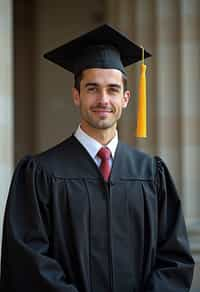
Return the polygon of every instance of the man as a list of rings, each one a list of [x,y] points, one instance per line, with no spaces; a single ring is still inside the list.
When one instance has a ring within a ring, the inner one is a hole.
[[[119,33],[108,26],[104,25],[45,55],[50,60],[75,73],[75,86],[72,91],[74,103],[80,110],[81,124],[73,135],[60,144],[42,154],[24,158],[17,167],[11,185],[5,215],[3,236],[2,259],[1,291],[31,292],[35,291],[50,292],[160,292],[189,291],[192,279],[193,263],[189,248],[184,221],[178,196],[176,190],[166,166],[160,158],[148,156],[118,141],[117,124],[123,110],[128,105],[130,94],[126,87],[126,73],[124,67],[140,59],[140,49]],[[150,55],[145,51],[145,57]]]

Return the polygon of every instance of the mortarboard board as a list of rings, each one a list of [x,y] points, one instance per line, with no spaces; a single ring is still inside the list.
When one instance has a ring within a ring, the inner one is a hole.
[[[125,35],[106,24],[101,26],[76,38],[65,44],[45,54],[44,57],[76,75],[85,69],[92,68],[109,68],[118,69],[125,73],[124,67],[132,64],[142,59],[141,47],[138,46],[128,39]],[[144,58],[151,56],[148,52],[144,51]]]
[[[152,55],[134,43],[123,34],[110,26],[111,25],[104,24],[64,44],[44,54],[45,58],[71,72],[75,75],[77,75],[85,69],[94,68],[106,68],[117,69],[126,74],[125,67],[151,56]],[[145,75],[146,66],[142,64],[140,87],[140,92],[138,118],[137,137],[146,137],[146,90],[145,86],[146,82]]]

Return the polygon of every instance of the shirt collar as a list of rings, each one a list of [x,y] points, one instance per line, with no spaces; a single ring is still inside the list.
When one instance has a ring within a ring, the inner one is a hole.
[[[101,144],[99,142],[90,136],[84,131],[81,128],[79,124],[79,126],[75,132],[74,135],[78,140],[86,149],[92,158],[95,159],[96,156],[101,147],[106,146]],[[116,150],[118,142],[118,133],[116,130],[116,134],[112,140],[106,145],[110,150],[112,155],[112,159],[114,159],[114,157]]]

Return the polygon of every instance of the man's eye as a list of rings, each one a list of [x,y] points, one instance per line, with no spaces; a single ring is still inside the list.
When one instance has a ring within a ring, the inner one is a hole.
[[[96,91],[96,87],[88,87],[88,91],[91,92],[95,92]]]
[[[112,94],[112,92],[115,93],[119,93],[120,91],[120,89],[118,88],[113,87],[109,89]]]

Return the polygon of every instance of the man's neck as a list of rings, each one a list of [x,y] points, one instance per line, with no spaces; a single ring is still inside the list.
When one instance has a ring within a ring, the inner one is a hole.
[[[116,128],[102,129],[89,129],[85,127],[81,124],[80,126],[83,131],[88,135],[100,143],[100,144],[105,145],[106,145],[115,137],[116,133]]]

